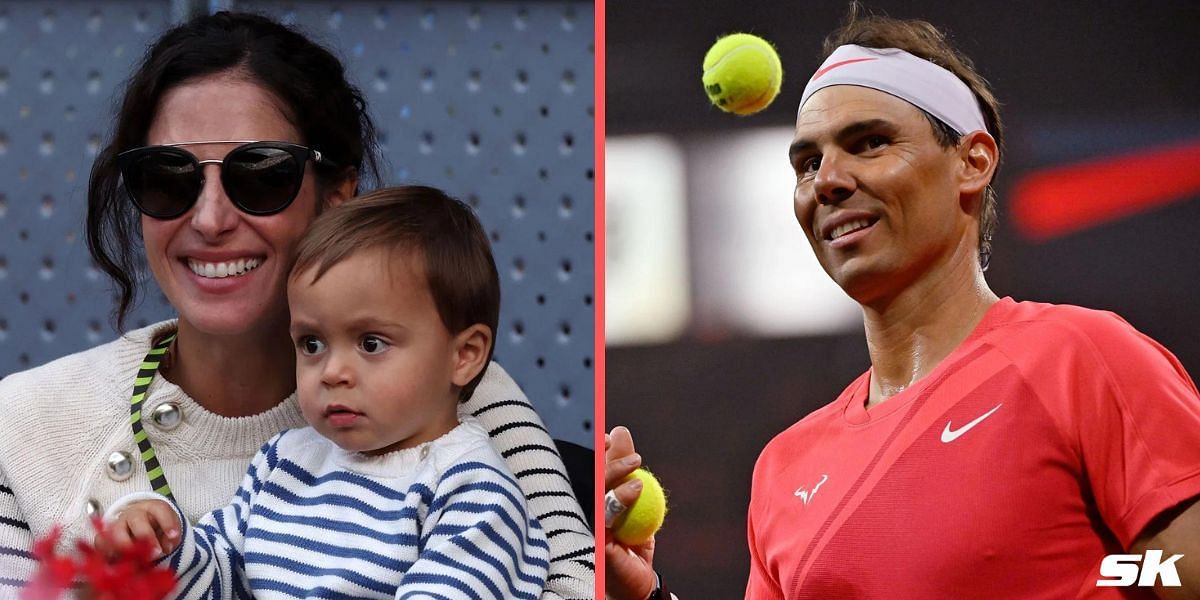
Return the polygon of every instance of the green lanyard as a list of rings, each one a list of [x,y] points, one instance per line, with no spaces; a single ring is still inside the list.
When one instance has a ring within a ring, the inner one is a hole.
[[[156,374],[165,354],[177,335],[173,332],[153,346],[140,366],[134,385],[131,400],[131,423],[132,431],[153,490],[157,493],[174,501],[172,493],[141,420],[141,408],[147,391]]]

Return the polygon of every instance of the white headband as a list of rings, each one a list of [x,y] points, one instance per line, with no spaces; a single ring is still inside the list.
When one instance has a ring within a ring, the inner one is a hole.
[[[854,85],[878,90],[900,98],[933,115],[957,131],[960,135],[981,130],[987,131],[983,115],[973,94],[966,84],[951,72],[931,62],[899,49],[878,49],[852,45],[843,45],[836,49],[824,62],[810,80],[805,88],[800,105],[800,110],[816,91],[835,85]]]

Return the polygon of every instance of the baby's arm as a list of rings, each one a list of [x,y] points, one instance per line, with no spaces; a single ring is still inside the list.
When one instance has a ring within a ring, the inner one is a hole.
[[[446,471],[436,486],[426,519],[422,525],[422,538],[427,540],[417,560],[405,574],[395,596],[396,600],[457,599],[475,598],[536,600],[541,596],[548,570],[549,548],[540,524],[528,511],[520,489],[510,475],[485,462],[470,461],[457,464]]]
[[[178,579],[172,598],[184,600],[204,598],[249,598],[251,594],[244,567],[244,547],[247,518],[267,476],[277,463],[275,448],[280,436],[276,436],[260,449],[248,469],[231,503],[204,516],[194,525],[190,524],[176,506],[151,493],[140,493],[127,495],[112,506],[105,517],[116,534],[113,543],[128,545],[136,539],[155,539],[161,546],[164,537],[169,544],[161,547]]]
[[[111,556],[140,544],[148,544],[154,551],[153,558],[164,557],[162,563],[174,571],[177,580],[172,597],[181,599],[202,598],[232,598],[237,588],[250,597],[243,573],[241,528],[234,524],[243,511],[236,508],[243,496],[240,492],[233,504],[205,515],[194,525],[190,524],[178,509],[164,497],[150,492],[140,492],[121,497],[106,513],[104,531],[96,535],[95,546],[102,553]]]

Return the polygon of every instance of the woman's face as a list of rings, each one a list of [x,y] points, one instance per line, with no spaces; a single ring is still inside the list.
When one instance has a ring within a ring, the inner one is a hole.
[[[253,216],[236,209],[222,188],[218,164],[203,165],[205,182],[196,204],[185,214],[169,221],[142,216],[141,220],[147,261],[161,289],[184,321],[197,330],[216,335],[235,335],[287,325],[286,280],[298,241],[324,204],[339,201],[333,198],[320,198],[311,162],[306,166],[302,187],[292,204],[282,212],[267,216]],[[241,78],[219,75],[182,84],[164,94],[146,137],[150,146],[187,142],[233,140],[303,142],[297,129],[287,121],[281,102],[265,88]],[[215,143],[186,146],[200,160],[221,159],[239,144]]]

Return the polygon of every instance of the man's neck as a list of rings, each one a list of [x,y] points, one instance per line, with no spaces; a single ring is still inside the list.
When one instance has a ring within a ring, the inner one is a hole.
[[[922,278],[892,297],[863,305],[865,329],[872,368],[867,408],[872,407],[909,387],[927,375],[964,341],[980,322],[987,311],[998,299],[988,286],[974,256],[960,253],[941,265],[926,272]]]
[[[162,374],[178,386],[199,404],[215,414],[230,417],[250,416],[269,410],[295,390],[295,352],[287,330],[287,321],[235,336],[212,335],[199,331],[181,318],[178,336],[171,352],[170,365]]]

